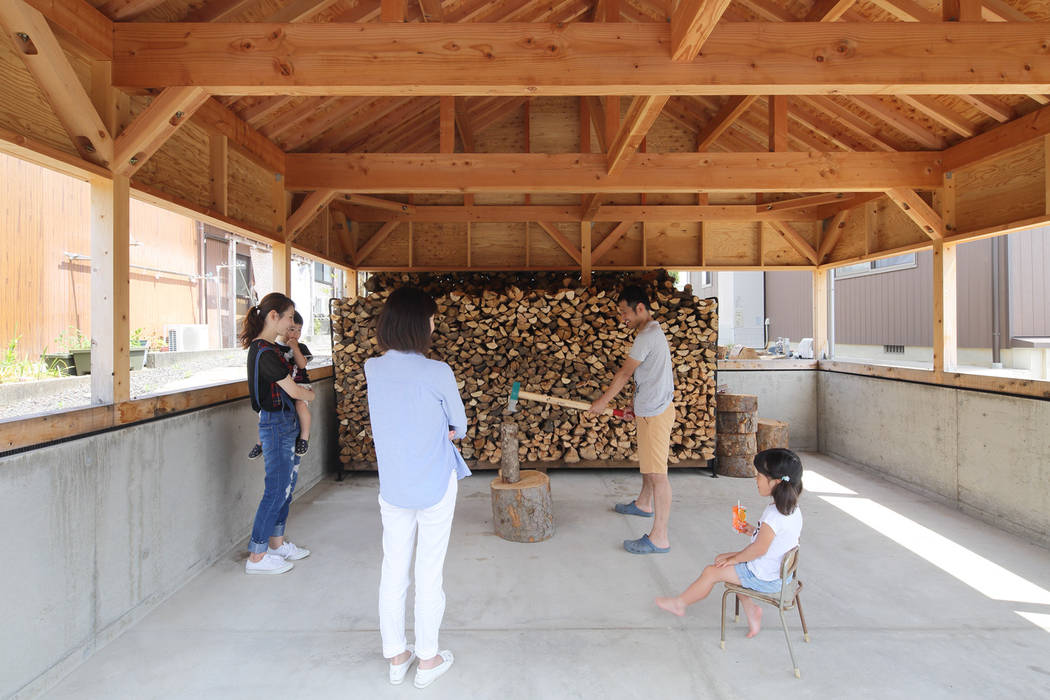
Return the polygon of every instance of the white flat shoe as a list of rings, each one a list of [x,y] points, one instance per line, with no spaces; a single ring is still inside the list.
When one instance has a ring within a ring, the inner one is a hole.
[[[401,664],[396,664],[391,663],[389,666],[389,680],[391,684],[398,685],[403,682],[412,664],[416,661],[417,657],[415,653],[412,645],[406,645],[406,649],[410,652],[410,656],[408,660]]]
[[[449,650],[443,650],[438,653],[443,659],[442,663],[434,668],[428,669],[417,668],[414,683],[415,688],[424,688],[446,673],[450,669],[454,661],[453,653]]]

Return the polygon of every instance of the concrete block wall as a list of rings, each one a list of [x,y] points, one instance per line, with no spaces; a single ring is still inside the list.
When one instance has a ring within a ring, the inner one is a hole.
[[[263,486],[263,460],[248,461],[247,453],[257,439],[257,418],[246,399],[0,458],[0,529],[6,542],[0,566],[0,598],[2,602],[4,634],[0,635],[0,697],[37,695],[240,542],[246,542]],[[311,449],[301,464],[297,494],[303,494],[335,465],[336,435],[333,382],[330,378],[316,382]]]
[[[817,370],[719,370],[718,375],[718,384],[727,386],[729,393],[753,394],[758,396],[759,417],[789,421],[789,444],[792,449],[810,451],[818,450]]]
[[[1050,401],[823,371],[818,376],[819,451],[865,466],[890,478],[926,492],[988,522],[1050,547]]]

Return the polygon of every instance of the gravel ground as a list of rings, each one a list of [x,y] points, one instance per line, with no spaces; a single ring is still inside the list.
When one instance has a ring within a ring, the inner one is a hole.
[[[136,398],[150,394],[175,392],[190,388],[240,380],[245,377],[245,350],[232,350],[220,355],[181,362],[170,367],[145,369],[131,372],[131,397]],[[49,413],[90,405],[90,376],[81,378],[53,380],[42,380],[31,384],[39,385],[45,382],[55,382],[54,391],[45,394],[38,391],[33,391],[34,396],[21,398],[16,395],[0,402],[0,420],[42,413]],[[328,358],[317,358],[323,364],[327,364]],[[307,367],[312,367],[318,364],[316,360]]]

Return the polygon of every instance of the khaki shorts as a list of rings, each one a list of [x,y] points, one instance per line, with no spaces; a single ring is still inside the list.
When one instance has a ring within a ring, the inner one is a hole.
[[[641,474],[666,474],[668,470],[668,459],[670,444],[670,438],[675,417],[675,410],[672,402],[664,412],[657,416],[647,417],[635,416],[638,446],[638,456]]]

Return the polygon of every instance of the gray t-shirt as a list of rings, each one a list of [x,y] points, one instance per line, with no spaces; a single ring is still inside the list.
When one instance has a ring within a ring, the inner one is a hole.
[[[634,412],[637,416],[650,417],[662,414],[674,400],[674,390],[671,358],[668,343],[658,322],[653,320],[638,332],[628,356],[642,363],[635,369],[634,376],[636,387],[634,402]]]

